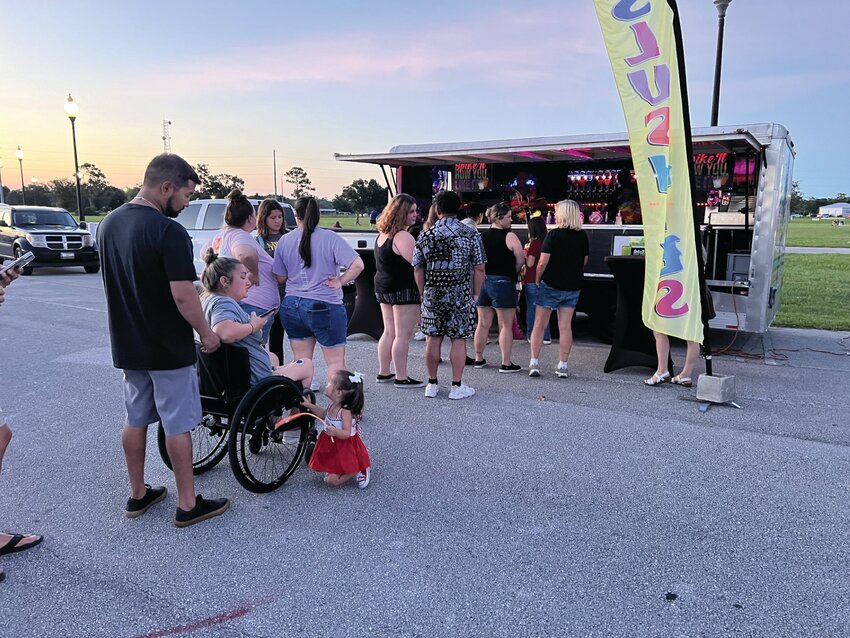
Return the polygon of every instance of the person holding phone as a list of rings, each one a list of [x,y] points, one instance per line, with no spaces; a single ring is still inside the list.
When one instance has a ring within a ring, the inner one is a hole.
[[[0,555],[23,551],[39,545],[43,539],[41,535],[31,534],[20,534],[0,532]],[[5,301],[5,288],[20,275],[21,265],[15,266],[14,261],[12,266],[0,269],[0,305]],[[7,448],[12,438],[12,431],[10,427],[5,421],[2,410],[0,408],[0,469],[2,469],[2,462]],[[0,567],[0,583],[5,579],[5,572]]]
[[[252,286],[249,269],[236,258],[218,256],[210,249],[204,255],[206,267],[201,277],[201,282],[205,292],[202,305],[206,319],[222,342],[244,348],[248,351],[252,385],[273,374],[287,377],[295,381],[309,381],[314,373],[311,359],[300,358],[282,367],[276,355],[265,350],[261,338],[262,330],[272,318],[273,310],[260,314],[247,312],[240,303],[247,295]]]

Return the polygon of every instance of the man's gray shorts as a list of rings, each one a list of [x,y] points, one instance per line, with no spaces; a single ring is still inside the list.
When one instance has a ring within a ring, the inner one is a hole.
[[[193,365],[175,370],[151,371],[123,370],[124,376],[123,386],[128,425],[132,427],[142,427],[161,420],[167,437],[188,432],[200,423],[202,416],[196,367]]]

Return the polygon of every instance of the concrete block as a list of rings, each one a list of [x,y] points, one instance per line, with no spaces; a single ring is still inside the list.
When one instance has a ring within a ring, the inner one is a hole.
[[[697,399],[714,403],[729,403],[735,401],[736,397],[736,385],[734,376],[701,374],[698,379],[697,388]]]

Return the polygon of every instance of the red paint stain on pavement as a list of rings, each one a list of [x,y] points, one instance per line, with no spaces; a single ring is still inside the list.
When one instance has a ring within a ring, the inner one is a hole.
[[[182,634],[187,634],[216,625],[221,624],[246,615],[251,609],[247,606],[243,606],[223,613],[200,620],[188,624],[166,629],[160,630],[136,636],[135,638],[160,638]]]

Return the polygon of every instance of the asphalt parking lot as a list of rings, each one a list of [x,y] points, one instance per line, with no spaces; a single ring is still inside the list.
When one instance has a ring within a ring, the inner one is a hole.
[[[573,353],[571,379],[554,379],[557,346],[544,347],[542,379],[497,374],[495,369],[468,370],[465,380],[479,392],[470,400],[426,399],[422,392],[375,384],[375,342],[352,341],[347,361],[368,378],[363,436],[375,464],[371,487],[329,489],[305,466],[273,494],[252,495],[237,484],[226,461],[196,481],[200,494],[232,498],[233,508],[220,518],[183,530],[174,529],[174,480],[158,457],[153,436],[148,451],[148,482],[169,486],[169,498],[136,521],[122,516],[128,488],[118,432],[123,418],[120,375],[111,365],[105,308],[99,275],[46,269],[14,283],[0,311],[1,406],[15,433],[0,480],[0,529],[46,534],[42,547],[0,559],[8,577],[0,586],[0,637],[92,636],[115,637],[204,636],[850,636],[850,359],[845,334],[782,330],[735,342],[744,354],[715,358],[715,371],[737,376],[739,409],[717,405],[703,413],[692,389],[642,386],[647,370],[635,368],[607,375],[602,372],[607,346],[581,338]],[[411,375],[424,372],[423,343],[411,345]],[[527,344],[517,343],[515,361],[527,364]]]

